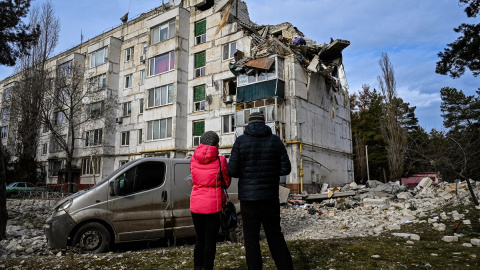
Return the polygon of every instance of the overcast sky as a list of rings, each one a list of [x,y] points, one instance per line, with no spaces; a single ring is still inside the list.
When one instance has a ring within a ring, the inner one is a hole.
[[[452,30],[462,23],[479,23],[479,19],[467,18],[457,0],[306,0],[246,0],[249,10],[251,20],[259,24],[277,24],[289,21],[308,37],[319,43],[328,43],[330,38],[349,40],[352,44],[343,51],[343,59],[350,93],[360,91],[362,84],[368,84],[373,88],[379,89],[377,78],[381,73],[378,62],[382,53],[387,53],[394,68],[398,95],[411,105],[417,107],[416,114],[422,127],[429,131],[433,128],[442,129],[439,92],[442,87],[454,87],[472,96],[480,86],[480,78],[474,78],[469,70],[459,79],[455,79],[435,73],[435,63],[439,60],[437,54],[445,48],[447,44],[456,40],[459,35]],[[80,43],[80,35],[83,34],[85,41],[121,24],[119,18],[128,11],[131,19],[162,4],[162,0],[84,0],[80,1],[50,0],[60,19],[61,28],[60,41],[55,53],[64,51]],[[13,69],[0,66],[0,80],[12,74]],[[33,0],[31,5],[39,5],[46,0]]]

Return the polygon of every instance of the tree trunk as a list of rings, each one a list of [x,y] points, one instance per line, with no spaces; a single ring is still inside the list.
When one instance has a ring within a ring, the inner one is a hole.
[[[8,213],[6,205],[6,177],[4,165],[4,158],[3,151],[0,147],[0,240],[5,239],[6,239],[6,230],[8,215]]]
[[[470,182],[470,179],[466,179],[467,184],[471,195],[472,197],[472,199],[475,205],[478,206],[479,204],[479,203],[473,190],[472,186]]]

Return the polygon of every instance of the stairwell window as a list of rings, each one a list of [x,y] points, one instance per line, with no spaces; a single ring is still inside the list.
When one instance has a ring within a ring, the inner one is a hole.
[[[233,133],[235,129],[235,118],[233,114],[229,114],[231,115],[226,115],[222,116],[222,133],[226,134],[229,133]]]
[[[133,78],[133,74],[129,74],[124,77],[125,78],[124,81],[124,88],[132,88]]]
[[[206,42],[206,20],[202,20],[195,23],[195,30],[194,28],[195,34],[195,45],[201,44]]]
[[[194,58],[195,78],[205,76],[206,55],[206,52],[204,51],[194,55]]]

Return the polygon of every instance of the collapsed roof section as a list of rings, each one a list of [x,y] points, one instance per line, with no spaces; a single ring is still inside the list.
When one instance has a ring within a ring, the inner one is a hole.
[[[351,44],[349,41],[340,39],[331,40],[329,44],[318,44],[314,41],[304,37],[304,34],[291,24],[287,22],[276,25],[258,25],[250,21],[240,19],[235,16],[235,8],[232,8],[229,13],[228,21],[237,23],[252,39],[253,46],[250,53],[251,57],[245,58],[243,52],[238,51],[236,57],[236,62],[230,65],[231,70],[237,77],[239,74],[250,73],[252,69],[267,69],[271,66],[267,64],[272,60],[267,56],[276,55],[286,56],[294,54],[295,58],[307,72],[321,74],[332,87],[334,91],[342,90],[347,90],[346,86],[342,86],[339,77],[341,71],[337,68],[342,64],[342,51]],[[238,1],[232,1],[229,3],[235,3]]]

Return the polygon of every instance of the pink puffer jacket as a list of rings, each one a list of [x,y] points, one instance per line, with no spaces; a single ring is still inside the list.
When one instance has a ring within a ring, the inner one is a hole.
[[[191,212],[202,214],[209,214],[221,211],[226,201],[226,196],[222,189],[218,158],[219,156],[218,147],[200,144],[195,150],[191,162],[190,168],[193,180],[193,185],[190,200],[190,208]],[[225,156],[220,156],[220,160],[222,165],[222,172],[225,183],[225,187],[228,188],[231,183],[231,179],[227,172],[227,162]]]

